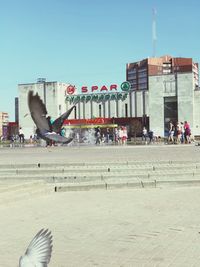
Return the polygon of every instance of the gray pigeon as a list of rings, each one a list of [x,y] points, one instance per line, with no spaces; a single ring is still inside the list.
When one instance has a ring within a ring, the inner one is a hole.
[[[70,114],[75,107],[75,105],[74,105],[67,111],[51,123],[50,118],[47,114],[47,110],[45,105],[40,97],[37,92],[34,96],[33,91],[29,91],[28,96],[28,104],[31,116],[37,128],[36,131],[37,135],[41,138],[47,141],[53,141],[59,143],[65,143],[65,144],[69,143],[74,139],[72,138],[67,138],[61,135],[61,131],[64,120],[67,119]]]
[[[20,257],[19,262],[19,267],[47,267],[51,257],[52,249],[52,238],[51,231],[42,229],[36,235],[32,240],[29,245],[24,255]]]

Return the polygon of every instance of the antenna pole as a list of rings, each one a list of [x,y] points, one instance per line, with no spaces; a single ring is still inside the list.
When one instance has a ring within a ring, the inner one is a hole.
[[[157,38],[156,33],[156,14],[157,12],[155,8],[153,8],[152,11],[152,33],[153,49],[153,55],[151,56],[155,57],[156,55],[156,42]]]

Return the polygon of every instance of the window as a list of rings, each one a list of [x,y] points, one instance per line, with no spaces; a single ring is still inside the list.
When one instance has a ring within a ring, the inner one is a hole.
[[[128,75],[131,74],[129,75],[134,74],[136,73],[136,69],[131,69],[133,70],[128,70]]]
[[[147,79],[145,78],[139,78],[138,81],[138,83],[146,83],[147,81]]]
[[[138,73],[138,77],[140,78],[141,77],[147,77],[147,73],[145,72],[141,72],[143,73]]]
[[[139,69],[138,71],[139,73],[144,72],[146,72],[146,69]]]
[[[171,73],[171,69],[163,69],[163,74],[167,74]]]
[[[103,116],[102,115],[102,108],[100,104],[99,106],[99,117]]]
[[[128,79],[136,79],[136,74],[128,74]]]
[[[77,119],[77,110],[75,105],[74,110],[74,119]]]
[[[138,89],[140,90],[144,90],[147,89],[147,83],[142,83],[138,85]]]
[[[128,104],[126,102],[125,107],[125,117],[128,117]]]

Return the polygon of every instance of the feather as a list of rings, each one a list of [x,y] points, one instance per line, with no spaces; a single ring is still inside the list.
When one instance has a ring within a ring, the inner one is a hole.
[[[63,114],[55,120],[54,121],[52,125],[52,130],[57,133],[60,133],[61,129],[65,119],[67,119],[72,111],[75,107],[75,105],[73,105],[70,109]]]
[[[33,96],[33,91],[29,91],[28,98],[28,104],[31,116],[34,122],[41,133],[44,133],[50,131],[50,128],[48,119],[46,118],[47,112],[46,107],[42,101],[38,94],[34,95]]]
[[[34,96],[33,91],[29,91],[28,96],[28,104],[31,116],[37,128],[36,131],[37,135],[43,139],[47,141],[54,141],[58,143],[62,143],[66,144],[72,141],[74,139],[72,138],[67,138],[60,135],[61,129],[65,119],[67,119],[70,114],[74,108],[75,106],[76,105],[73,106],[67,111],[59,117],[51,124],[50,117],[48,116],[47,118],[47,110],[45,105],[40,97],[37,92]]]
[[[19,263],[19,267],[35,267],[33,266],[43,267],[47,266],[50,261],[51,257],[52,249],[52,237],[51,233],[47,228],[46,230],[42,229],[35,235],[35,236],[30,243],[24,255],[20,259]]]

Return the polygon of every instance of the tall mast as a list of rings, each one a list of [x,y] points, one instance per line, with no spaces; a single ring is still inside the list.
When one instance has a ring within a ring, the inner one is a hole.
[[[157,38],[156,33],[156,14],[157,12],[155,8],[153,8],[152,11],[152,34],[153,50],[153,55],[151,56],[156,57],[156,42]]]

